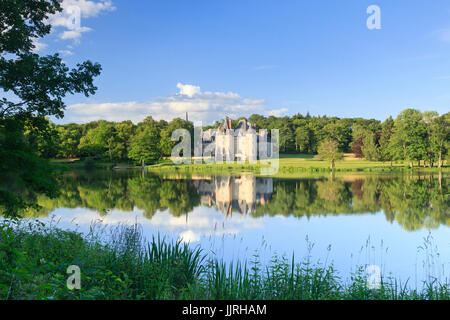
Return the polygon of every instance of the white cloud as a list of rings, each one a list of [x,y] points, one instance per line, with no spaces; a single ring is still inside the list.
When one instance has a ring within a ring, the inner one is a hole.
[[[268,115],[275,116],[275,117],[279,117],[288,112],[288,109],[286,108],[280,108],[282,109],[277,109],[268,111]]]
[[[77,6],[81,9],[82,18],[86,18],[95,17],[99,15],[103,11],[112,11],[116,9],[113,4],[111,0],[102,0],[98,1],[86,0],[63,0],[62,6],[66,9],[71,6]]]
[[[40,42],[36,40],[33,41],[34,48],[33,52],[38,52],[46,48],[48,45],[44,43]]]
[[[59,50],[61,51],[57,51],[64,56],[69,56],[73,55],[73,52],[69,50]]]
[[[67,30],[63,32],[60,34],[60,38],[64,40],[71,39],[76,40],[74,41],[79,41],[83,33],[91,31],[93,29],[86,27],[81,27],[75,30]]]
[[[253,218],[248,216],[234,215],[232,219],[228,219],[218,210],[213,211],[209,208],[205,207],[199,207],[189,214],[187,222],[185,216],[175,217],[166,211],[156,213],[152,218],[149,223],[153,226],[160,230],[174,234],[178,234],[178,238],[184,242],[198,242],[202,237],[228,235],[236,235],[246,230],[257,229],[263,228],[266,220],[265,218]]]
[[[176,87],[180,89],[180,94],[183,95],[187,95],[188,97],[192,97],[195,95],[200,93],[200,87],[186,84],[186,85],[179,83],[176,85],[178,86]]]
[[[148,240],[155,231],[165,234],[172,234],[184,242],[197,242],[203,237],[229,235],[236,235],[247,230],[251,230],[262,229],[266,223],[268,218],[264,217],[254,218],[236,214],[230,219],[224,216],[220,211],[206,207],[197,207],[194,211],[185,216],[176,217],[169,213],[169,210],[161,211],[159,209],[151,219],[145,217],[142,210],[136,208],[132,211],[123,211],[115,209],[108,212],[108,215],[100,216],[97,211],[81,208],[72,209],[64,208],[56,209],[48,218],[42,219],[44,222],[53,221],[58,221],[58,223],[71,227],[81,227],[81,229],[89,229],[93,222],[97,222],[104,226],[112,226],[120,224],[129,225],[138,224],[143,227],[144,235]]]
[[[216,120],[220,120],[226,116],[237,118],[241,116],[249,116],[255,113],[269,115],[279,115],[288,110],[286,108],[275,110],[268,110],[263,99],[243,98],[239,94],[231,92],[202,92],[200,87],[191,85],[178,83],[177,86],[179,93],[163,97],[157,98],[152,101],[146,102],[139,102],[135,101],[127,102],[74,104],[68,107],[66,117],[66,121],[82,123],[102,119],[113,121],[131,120],[135,123],[142,121],[145,117],[150,116],[158,120],[162,119],[169,120],[178,117],[184,118],[186,112],[188,112],[190,120],[197,121],[201,121],[205,124],[211,123]]]
[[[59,37],[64,40],[71,39],[78,43],[83,33],[91,31],[92,29],[83,25],[84,23],[84,19],[88,18],[97,17],[102,11],[113,11],[115,8],[111,0],[101,0],[97,1],[89,0],[63,0],[61,5],[63,9],[63,11],[52,16],[48,19],[51,25],[56,28],[64,28],[65,30],[59,33]]]

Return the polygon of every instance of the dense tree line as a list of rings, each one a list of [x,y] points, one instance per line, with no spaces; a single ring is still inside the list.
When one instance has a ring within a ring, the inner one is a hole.
[[[193,133],[193,124],[177,117],[169,122],[163,120],[157,121],[150,116],[136,125],[130,121],[116,122],[110,122],[102,120],[81,124],[72,123],[65,125],[55,125],[47,120],[48,129],[46,135],[33,138],[40,156],[47,158],[84,158],[91,157],[99,160],[112,162],[127,161],[133,161],[137,163],[153,163],[165,156],[170,156],[172,149],[177,142],[171,140],[172,133],[175,129],[182,128],[186,129]]]
[[[280,129],[280,153],[306,153],[323,155],[323,159],[340,160],[342,152],[350,152],[361,158],[383,161],[408,160],[411,166],[417,165],[440,166],[448,153],[450,132],[450,113],[440,115],[435,112],[422,112],[412,109],[405,109],[394,120],[391,116],[383,122],[374,119],[325,117],[296,114],[292,117],[266,117],[254,114],[247,119],[256,125],[257,129]],[[35,139],[41,156],[49,158],[67,158],[90,157],[111,162],[130,161],[137,163],[153,163],[165,156],[170,156],[172,148],[177,143],[171,140],[172,131],[182,127],[193,133],[193,124],[177,117],[169,122],[163,120],[157,121],[150,116],[136,125],[130,121],[110,122],[103,120],[82,124],[57,125],[49,123],[45,138]],[[213,125],[203,129],[216,128],[221,124],[218,121]],[[240,118],[232,121],[236,125]]]

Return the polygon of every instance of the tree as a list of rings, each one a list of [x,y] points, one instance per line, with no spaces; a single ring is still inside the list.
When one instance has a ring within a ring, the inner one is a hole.
[[[249,122],[250,122],[256,126],[256,130],[263,129],[267,129],[265,124],[265,120],[266,120],[264,116],[256,114],[252,114],[249,118]]]
[[[166,129],[161,130],[161,136],[160,140],[159,147],[161,151],[162,155],[167,156],[171,155],[171,152],[175,144],[175,142],[171,140],[171,133],[169,128],[164,128]]]
[[[345,151],[349,149],[349,145],[351,141],[351,131],[350,126],[346,125],[345,121],[339,120],[340,121],[333,122],[326,125],[323,129],[326,135],[326,138],[338,142],[338,146],[340,151]]]
[[[394,153],[391,149],[391,139],[393,134],[394,126],[394,121],[391,116],[385,120],[382,125],[381,136],[379,142],[380,147],[379,150],[379,154],[380,160],[385,161],[390,161],[392,167],[392,162],[394,158]]]
[[[280,151],[285,153],[287,152],[291,152],[295,151],[295,132],[289,117],[278,118],[274,116],[268,116],[266,124],[267,124],[266,128],[269,132],[273,129],[279,129],[279,147]]]
[[[59,136],[55,125],[46,118],[38,117],[26,119],[24,129],[25,138],[27,142],[37,153],[41,157],[47,159],[56,157],[58,153]]]
[[[379,152],[377,144],[377,131],[379,127],[379,122],[375,120],[367,120],[358,118],[354,120],[352,127],[352,136],[353,140],[352,147],[352,151],[355,155],[355,156],[360,158],[364,157],[369,160],[378,160],[379,156]]]
[[[425,123],[427,124],[427,138],[428,136],[427,154],[430,168],[433,166],[433,161],[437,159],[439,168],[442,166],[443,158],[446,152],[446,144],[450,138],[450,113],[445,114],[440,116],[437,112],[425,112],[423,115]]]
[[[433,126],[435,119],[439,117],[438,113],[434,111],[427,111],[422,113],[422,119],[423,121],[426,125],[426,145],[425,149],[424,168],[426,165],[427,160],[430,167],[432,167],[435,160],[436,160],[437,154],[436,145],[431,141],[434,129]]]
[[[71,71],[57,54],[42,57],[33,52],[36,40],[50,33],[52,27],[48,23],[49,15],[62,11],[60,0],[29,0],[25,1],[1,0],[0,7],[0,89],[6,94],[0,100],[0,176],[0,201],[3,211],[10,215],[15,215],[21,209],[34,203],[33,194],[40,192],[54,195],[55,187],[54,177],[49,165],[38,158],[36,148],[28,142],[24,134],[26,125],[31,119],[49,116],[63,117],[65,106],[63,100],[67,94],[81,93],[87,96],[94,94],[97,88],[93,84],[93,79],[100,74],[101,65],[87,61],[79,64]],[[46,131],[45,121],[37,121],[38,126],[33,129]],[[13,190],[12,185],[18,188]]]
[[[36,194],[41,193],[51,197],[55,196],[57,192],[55,181],[55,175],[48,161],[44,161],[38,157],[37,150],[28,142],[23,129],[23,123],[20,123],[10,118],[0,120],[0,213],[9,217],[15,217],[21,209],[32,206],[36,204]]]
[[[116,123],[99,120],[96,126],[88,130],[86,134],[80,140],[79,149],[82,154],[99,158],[107,158],[109,161],[128,160],[128,153],[130,142],[135,130],[135,127],[131,121],[124,121],[120,123]]]
[[[364,156],[362,149],[363,145],[363,138],[359,137],[361,138],[356,139],[352,144],[352,148],[351,150],[354,154],[356,158],[363,158]]]
[[[376,137],[374,134],[369,132],[362,140],[363,144],[361,148],[361,150],[367,160],[378,160],[379,155],[379,151],[375,141]]]
[[[131,140],[134,134],[135,130],[135,125],[130,121],[124,121],[120,123],[114,124],[116,135],[116,142],[114,147],[113,152],[115,158],[120,160],[124,160],[128,159],[128,151],[130,146]]]
[[[414,166],[413,161],[418,161],[420,164],[420,160],[424,158],[426,154],[426,146],[427,142],[426,135],[427,130],[426,125],[422,119],[422,115],[420,111],[413,109],[404,109],[397,117],[394,122],[394,126],[391,147],[397,158],[408,160],[410,164],[410,168]]]
[[[96,128],[90,129],[85,136],[83,136],[80,140],[79,148],[83,155],[94,156],[98,158],[109,158],[109,160],[113,160],[113,154],[114,146],[116,138],[116,133],[113,124],[108,122],[104,120],[101,120]]]
[[[192,122],[188,122],[180,118],[175,118],[166,125],[168,126],[163,127],[160,132],[161,137],[159,146],[162,154],[166,156],[170,156],[173,148],[177,142],[171,140],[172,134],[176,129],[185,129],[189,131],[191,136],[192,141],[191,142],[191,146],[195,145],[193,144],[194,133],[194,128]]]
[[[310,151],[313,153],[317,153],[318,145],[321,141],[325,139],[323,131],[319,121],[318,121],[313,117],[309,119],[308,127],[311,133],[310,138]]]
[[[137,162],[142,164],[142,167],[145,167],[145,163],[149,163],[151,164],[162,158],[161,157],[161,153],[158,146],[158,142],[160,137],[157,128],[150,126],[145,126],[138,129],[136,134],[131,140],[130,149],[128,155],[129,157]]]
[[[81,129],[77,124],[72,123],[67,125],[59,126],[57,128],[59,144],[58,156],[64,158],[70,158],[75,157],[79,155],[79,151],[78,146],[80,142],[81,136]]]
[[[81,93],[87,96],[94,94],[97,88],[93,84],[93,78],[99,75],[101,68],[99,64],[86,61],[71,70],[64,64],[58,54],[41,57],[33,52],[35,39],[42,37],[50,32],[51,26],[46,23],[48,16],[62,10],[59,0],[31,0],[25,1],[3,0],[0,5],[0,31],[2,35],[0,39],[0,87],[7,93],[14,97],[10,99],[4,97],[0,101],[0,117],[23,115],[28,116],[33,115],[42,116],[53,115],[59,118],[63,117],[65,105],[62,99],[68,94]]]
[[[295,132],[295,139],[297,148],[300,153],[306,153],[310,152],[310,139],[311,133],[307,126],[303,125],[303,126],[298,127]]]
[[[328,139],[320,143],[319,147],[318,148],[318,155],[319,159],[331,161],[331,168],[334,169],[335,167],[335,161],[343,159],[343,153],[339,152],[338,143],[337,141]]]

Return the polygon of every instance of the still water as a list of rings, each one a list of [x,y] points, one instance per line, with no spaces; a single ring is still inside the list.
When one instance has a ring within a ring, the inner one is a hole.
[[[69,172],[64,178],[61,195],[56,199],[40,198],[39,203],[43,208],[37,212],[29,212],[29,218],[57,221],[59,227],[88,231],[93,222],[108,226],[120,223],[141,225],[146,239],[159,234],[175,240],[180,239],[194,246],[199,245],[210,255],[226,261],[252,260],[256,254],[263,263],[269,261],[275,254],[302,260],[308,257],[314,262],[332,263],[345,280],[360,265],[378,265],[385,276],[390,275],[416,286],[433,277],[443,281],[450,277],[450,219],[448,174],[344,174],[313,176],[297,179],[263,178],[245,174],[238,176],[184,176],[170,175],[162,176],[136,171],[98,171]]]

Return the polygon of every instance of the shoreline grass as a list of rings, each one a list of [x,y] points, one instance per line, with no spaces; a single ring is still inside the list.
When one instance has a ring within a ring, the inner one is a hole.
[[[330,162],[312,158],[314,155],[302,154],[280,154],[279,165],[278,172],[271,177],[288,178],[302,177],[306,174],[320,174],[334,172],[359,172],[363,173],[372,172],[435,172],[450,172],[450,167],[444,162],[443,168],[416,166],[411,169],[406,161],[394,161],[391,167],[390,162],[372,161],[357,159],[347,158],[341,161],[336,162],[336,168],[330,169]],[[219,164],[214,163],[210,164],[205,163],[199,164],[175,164],[169,159],[164,159],[153,165],[147,165],[146,169],[151,172],[158,173],[206,174],[229,175],[247,173],[262,176],[261,169],[269,166],[259,162],[256,164],[245,163]],[[142,167],[132,165],[128,163],[119,163],[96,161],[90,158],[81,160],[79,159],[64,161],[60,159],[50,160],[53,164],[62,166],[73,169],[104,169],[115,170],[142,169]]]
[[[410,289],[391,278],[382,280],[381,287],[376,290],[368,288],[364,265],[352,274],[349,284],[344,282],[332,265],[314,264],[307,260],[299,262],[292,258],[274,256],[269,265],[262,267],[257,256],[250,261],[231,264],[215,259],[209,259],[199,247],[191,247],[180,242],[171,242],[158,236],[149,241],[144,240],[139,225],[129,226],[121,225],[110,230],[108,241],[104,240],[102,232],[93,227],[87,236],[72,230],[67,231],[39,222],[5,220],[0,223],[0,299],[56,300],[63,299],[159,299],[219,300],[224,299],[238,300],[242,299],[337,300],[371,300],[416,299],[426,300],[439,299],[450,299],[450,284],[434,282],[423,285],[423,289]],[[66,288],[67,275],[66,270],[69,265],[78,265],[81,270],[81,289],[72,291]]]
[[[446,166],[440,168],[418,167],[410,168],[405,161],[396,161],[391,168],[390,162],[384,162],[360,160],[347,160],[336,162],[336,168],[331,170],[329,162],[315,159],[306,159],[301,157],[295,158],[280,157],[278,172],[271,177],[290,178],[300,177],[306,174],[341,172],[359,172],[363,173],[372,172],[426,172],[450,172],[450,167]],[[255,164],[244,163],[222,164],[175,164],[169,161],[164,162],[146,167],[150,172],[161,173],[222,174],[234,174],[249,173],[261,176],[261,168],[268,167],[259,163]]]

